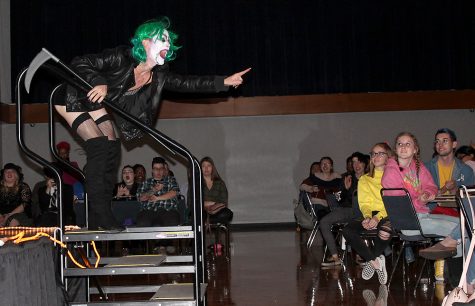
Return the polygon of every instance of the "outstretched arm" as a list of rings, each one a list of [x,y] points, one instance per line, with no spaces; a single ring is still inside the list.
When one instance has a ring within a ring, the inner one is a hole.
[[[243,81],[242,76],[252,68],[250,68],[234,74],[228,77],[218,76],[206,76],[180,75],[173,73],[167,72],[164,85],[164,88],[171,91],[182,92],[219,92],[228,90],[228,86],[234,86],[234,89],[244,82]]]
[[[224,84],[227,86],[232,86],[235,88],[236,88],[243,83],[243,81],[242,76],[251,70],[251,68],[248,68],[240,72],[234,74],[226,78],[225,77]]]

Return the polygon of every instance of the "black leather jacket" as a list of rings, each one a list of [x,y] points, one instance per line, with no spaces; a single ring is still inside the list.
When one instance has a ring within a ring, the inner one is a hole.
[[[124,110],[135,116],[150,126],[153,124],[159,104],[161,93],[163,89],[181,92],[216,92],[228,90],[224,83],[224,76],[183,76],[169,72],[167,64],[160,66],[155,66],[152,71],[153,75],[151,83],[151,90],[150,95],[146,97],[142,97],[140,102],[144,107],[138,107],[131,108],[121,102],[121,98],[126,91],[135,85],[135,80],[133,70],[140,63],[132,57],[130,47],[124,46],[120,46],[112,49],[107,49],[98,54],[91,54],[74,58],[71,63],[71,68],[87,81],[93,86],[102,85],[108,85],[108,92],[106,98],[117,104]],[[66,94],[66,108],[68,112],[82,112],[96,110],[103,107],[102,104],[89,102],[86,96],[86,92],[79,91],[69,85]],[[122,132],[131,125],[122,123],[119,126]],[[136,137],[125,137],[130,139]]]

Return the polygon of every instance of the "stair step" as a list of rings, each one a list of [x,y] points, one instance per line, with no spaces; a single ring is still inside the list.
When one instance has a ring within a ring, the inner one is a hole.
[[[112,258],[109,263],[104,266],[108,268],[117,267],[132,267],[155,266],[159,266],[167,257],[163,255],[159,255],[153,254],[155,255],[130,255],[122,257]]]
[[[136,266],[129,266],[107,267],[102,267],[95,269],[68,268],[64,270],[65,277],[72,277],[95,276],[116,275],[120,275],[157,274],[180,273],[195,273],[196,271],[194,265],[184,265],[160,266],[138,265]]]
[[[182,300],[180,301],[189,300],[194,300],[193,291],[193,283],[179,283],[177,284],[167,284],[161,285],[158,290],[150,300],[164,300],[162,301],[171,300]]]
[[[194,238],[194,233],[191,226],[175,226],[171,227],[133,227],[127,228],[123,231],[92,231],[85,229],[64,232],[64,242],[91,241],[97,241],[142,240],[167,239],[189,239]]]

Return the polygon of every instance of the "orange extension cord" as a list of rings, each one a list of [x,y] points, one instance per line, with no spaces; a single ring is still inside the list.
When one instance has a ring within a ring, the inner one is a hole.
[[[73,255],[64,243],[54,238],[50,235],[58,228],[54,227],[5,227],[0,229],[0,236],[10,235],[14,236],[0,238],[4,243],[11,241],[15,244],[18,244],[26,242],[40,239],[42,237],[46,237],[52,241],[56,243],[61,247],[67,250],[68,256],[74,264],[78,267],[82,269],[86,269],[86,267],[82,265],[74,259]],[[97,259],[95,264],[95,268],[97,268],[99,264],[101,258],[99,253],[97,250],[95,242],[91,241],[92,246]],[[30,235],[26,237],[26,235]]]

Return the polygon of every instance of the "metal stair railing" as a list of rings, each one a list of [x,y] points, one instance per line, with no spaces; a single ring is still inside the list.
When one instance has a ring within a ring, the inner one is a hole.
[[[191,196],[191,202],[193,206],[193,213],[194,249],[195,253],[194,262],[196,269],[194,287],[194,296],[198,304],[204,287],[204,253],[202,199],[202,188],[201,167],[198,160],[182,145],[157,130],[147,126],[137,118],[125,112],[107,99],[101,102],[111,110],[127,120],[146,133],[158,142],[164,147],[173,153],[181,156],[187,160],[187,167],[189,171],[192,191]],[[17,137],[18,143],[22,151],[30,158],[41,165],[50,169],[54,172],[59,183],[58,190],[62,190],[62,182],[60,173],[57,168],[26,146],[23,135],[22,94],[22,84],[28,69],[24,69],[17,77],[16,92],[15,96],[17,107]],[[60,66],[61,70],[54,66],[47,64],[41,64],[42,67],[47,69],[69,83],[86,91],[92,89],[91,85],[58,59],[51,55],[53,60]],[[55,158],[61,160],[54,149],[54,131],[52,103],[52,98],[58,86],[52,92],[49,103],[49,128],[50,148]],[[58,191],[60,220],[61,227],[63,227],[62,212],[62,204],[61,191]],[[61,266],[61,278],[64,279],[64,266]],[[29,90],[29,83],[26,88]],[[81,171],[82,178],[84,176]]]

